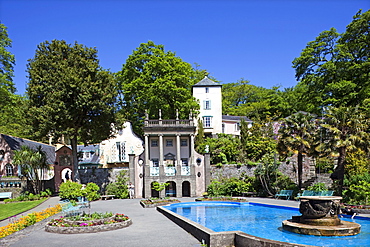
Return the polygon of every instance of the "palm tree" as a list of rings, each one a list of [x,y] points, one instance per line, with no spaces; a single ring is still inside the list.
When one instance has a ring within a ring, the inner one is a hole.
[[[354,151],[357,149],[368,149],[369,137],[369,133],[366,132],[369,126],[369,121],[363,112],[359,111],[357,107],[341,107],[337,108],[331,107],[323,120],[325,122],[321,125],[324,129],[323,141],[320,147],[321,150],[329,150],[338,156],[337,165],[335,170],[331,175],[332,180],[338,180],[338,191],[339,195],[342,195],[343,181],[344,179],[347,151]]]
[[[288,157],[297,154],[298,174],[298,186],[300,190],[302,186],[303,159],[304,155],[312,156],[314,151],[315,135],[317,131],[315,120],[315,116],[309,113],[299,112],[284,119],[279,130],[278,144],[277,149],[279,153],[282,157]]]
[[[21,173],[26,177],[27,181],[31,183],[34,193],[37,194],[41,191],[42,185],[41,179],[44,171],[50,169],[47,163],[46,153],[41,149],[40,145],[36,151],[27,146],[21,146],[20,150],[14,151],[13,164],[20,165],[21,169]]]

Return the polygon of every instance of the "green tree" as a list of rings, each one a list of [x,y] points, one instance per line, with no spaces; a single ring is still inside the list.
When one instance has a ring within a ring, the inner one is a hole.
[[[225,164],[233,162],[237,162],[240,155],[240,139],[237,137],[231,135],[219,133],[217,138],[206,138],[204,142],[199,147],[199,151],[203,154],[205,153],[206,145],[208,145],[211,159],[211,163],[214,164],[220,163]]]
[[[308,113],[299,112],[294,114],[287,118],[283,119],[279,130],[279,135],[277,149],[280,155],[284,157],[292,156],[293,154],[297,154],[298,174],[298,186],[300,190],[302,188],[303,156],[305,155],[310,156],[314,154],[315,146],[315,135],[317,128],[315,121],[314,116]]]
[[[43,137],[50,135],[56,140],[63,135],[71,140],[74,171],[74,181],[79,181],[77,150],[77,143],[81,142],[85,144],[97,143],[111,136],[113,126],[118,123],[116,116],[116,105],[117,87],[112,75],[100,67],[97,57],[97,49],[89,48],[77,43],[71,45],[59,40],[45,41],[38,46],[34,58],[28,61],[27,69],[29,76],[27,91],[30,103],[28,119],[31,123],[36,136]]]
[[[7,27],[3,24],[0,23],[0,95],[4,94],[3,90],[5,90],[11,93],[15,93],[16,89],[12,80],[12,78],[14,75],[14,71],[15,59],[14,55],[9,52],[8,49],[11,48],[12,41],[8,36]]]
[[[21,171],[22,175],[26,177],[27,181],[31,184],[34,194],[39,194],[42,189],[42,184],[41,177],[43,177],[43,172],[50,169],[49,165],[47,163],[47,159],[46,155],[44,151],[42,151],[40,145],[36,151],[27,146],[21,146],[19,150],[14,150],[13,164],[21,166]]]
[[[115,74],[120,86],[120,93],[122,108],[128,120],[132,122],[134,131],[142,135],[142,129],[145,111],[148,110],[149,118],[158,118],[159,109],[161,109],[163,119],[174,119],[176,116],[176,110],[179,109],[179,117],[186,120],[191,112],[195,113],[200,108],[191,92],[191,87],[196,81],[196,76],[200,73],[195,73],[191,65],[185,62],[170,51],[165,51],[163,45],[155,45],[151,40],[147,43],[142,43],[128,58],[123,66],[121,71]]]
[[[152,189],[156,190],[159,194],[160,195],[161,195],[161,191],[163,191],[168,185],[169,187],[169,183],[160,183],[155,181],[155,182],[152,183]]]
[[[276,151],[276,141],[274,138],[273,128],[273,124],[274,124],[270,118],[267,118],[267,120],[256,119],[251,126],[250,124],[243,120],[241,123],[241,133],[240,137],[241,145],[241,160],[245,161],[249,160],[255,162],[259,162],[265,154],[274,154]]]
[[[323,32],[313,41],[309,42],[298,58],[294,59],[293,66],[296,71],[296,78],[301,81],[299,83],[306,91],[304,101],[317,107],[313,113],[319,113],[322,107],[332,106],[336,107],[347,106],[355,106],[363,104],[370,96],[370,77],[368,70],[370,59],[369,55],[370,51],[369,45],[370,17],[370,10],[362,14],[360,10],[354,17],[352,22],[348,25],[346,30],[343,34],[339,34],[334,28]]]
[[[195,137],[195,150],[199,153],[204,153],[204,150],[201,150],[201,148],[204,148],[204,142],[205,140],[203,123],[201,119],[198,119],[197,126],[198,126],[197,131],[197,133]]]
[[[325,117],[321,125],[324,129],[323,140],[320,145],[319,148],[325,152],[331,151],[336,155],[338,155],[336,170],[331,175],[332,180],[338,180],[338,192],[340,196],[342,193],[343,183],[345,171],[347,155],[348,151],[354,151],[358,149],[368,150],[369,134],[367,132],[369,125],[369,121],[365,114],[357,108],[353,107],[341,107],[337,108],[331,107]]]

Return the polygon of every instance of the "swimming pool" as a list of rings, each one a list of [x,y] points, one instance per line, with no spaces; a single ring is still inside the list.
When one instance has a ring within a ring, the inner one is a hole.
[[[302,235],[282,230],[282,221],[289,219],[294,215],[300,215],[298,209],[293,208],[254,203],[218,202],[193,202],[189,203],[178,203],[163,207],[187,218],[216,232],[231,231],[241,231],[259,237],[279,241],[300,244],[323,246],[370,246],[370,220],[363,217],[357,217],[354,219],[344,216],[341,220],[351,221],[361,225],[361,233],[354,236],[330,237]]]

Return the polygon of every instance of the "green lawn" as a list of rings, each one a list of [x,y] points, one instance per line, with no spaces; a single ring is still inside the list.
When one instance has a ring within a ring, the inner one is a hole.
[[[31,201],[17,202],[4,204],[0,204],[0,220],[2,220],[15,215],[19,214],[35,207],[48,199],[46,198],[43,199],[35,201]]]

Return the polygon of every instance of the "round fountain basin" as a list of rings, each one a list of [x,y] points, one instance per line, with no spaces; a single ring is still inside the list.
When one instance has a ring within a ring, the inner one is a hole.
[[[351,236],[360,233],[361,225],[351,222],[343,221],[342,220],[340,225],[332,226],[327,226],[311,225],[294,222],[291,220],[286,220],[282,222],[283,228],[285,230],[296,233],[301,234],[309,235],[324,236]]]
[[[286,220],[282,222],[283,229],[292,232],[300,234],[322,236],[351,236],[360,233],[361,225],[351,222],[341,221],[338,216],[340,212],[340,201],[343,197],[335,196],[305,196],[301,197],[300,210],[301,216],[293,216],[291,220]]]

